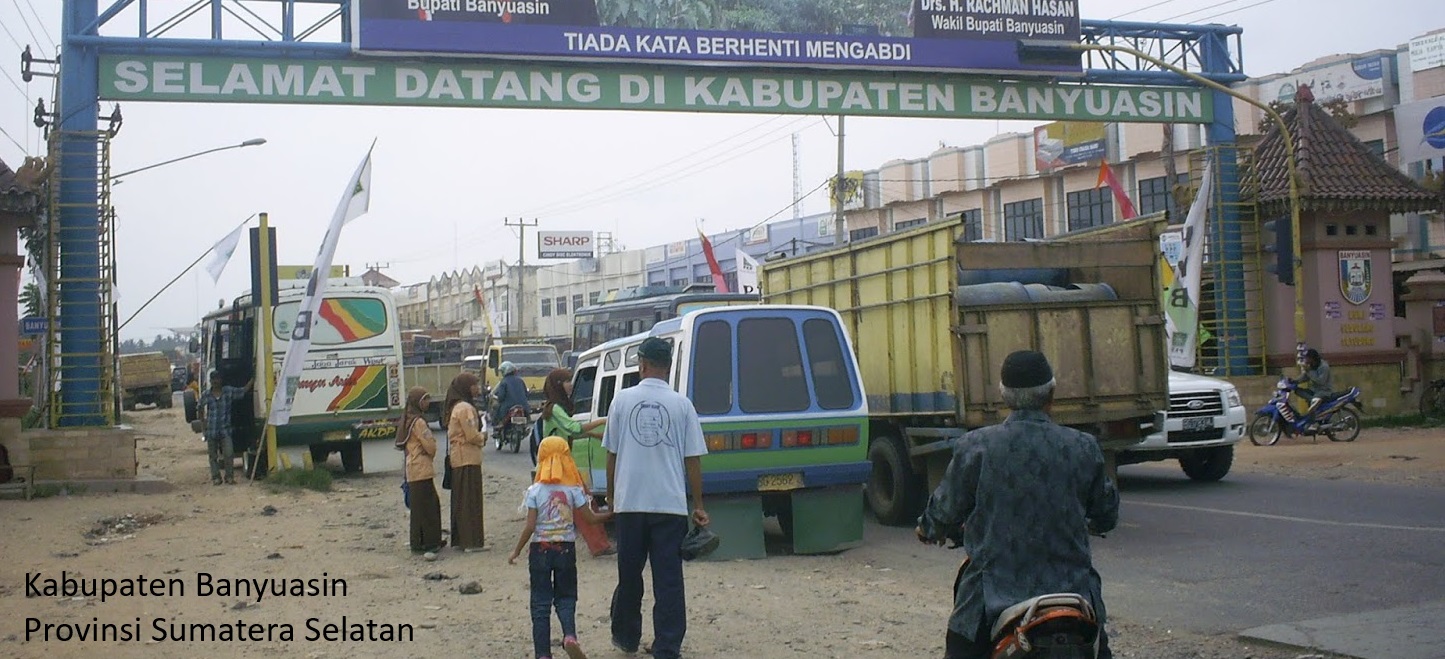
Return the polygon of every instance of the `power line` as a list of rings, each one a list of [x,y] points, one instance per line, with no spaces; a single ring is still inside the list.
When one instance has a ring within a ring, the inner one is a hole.
[[[1162,1],[1129,11],[1123,13],[1112,17],[1108,20],[1116,20],[1123,17],[1138,13],[1177,1],[1179,0],[1162,0]]]
[[[49,32],[46,29],[45,23],[41,18],[39,14],[31,0],[26,0],[26,3],[29,7],[33,16],[35,17],[36,22],[41,28],[41,32],[52,46],[52,53],[57,54],[59,50],[58,45],[51,37]]]
[[[1227,5],[1241,1],[1239,0],[1224,0],[1222,1],[1207,5],[1164,19],[1159,22],[1166,22],[1175,20],[1190,15],[1208,11]],[[1208,20],[1207,19],[1197,19],[1199,20]]]
[[[40,48],[40,40],[31,26],[29,21],[26,17],[17,0],[11,0],[16,10],[17,15],[34,41],[37,48]],[[31,6],[32,13],[34,13],[33,5]],[[44,26],[42,24],[42,32]]]
[[[1263,0],[1259,2],[1205,17],[1198,21],[1204,21],[1256,7],[1274,2],[1276,0]]]
[[[2,134],[18,147],[25,155],[29,156],[30,154],[29,150],[12,136],[0,125],[0,134]]]

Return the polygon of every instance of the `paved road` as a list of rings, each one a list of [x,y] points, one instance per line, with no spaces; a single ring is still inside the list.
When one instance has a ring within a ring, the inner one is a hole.
[[[1119,529],[1093,543],[1111,615],[1202,633],[1230,633],[1261,625],[1384,609],[1445,600],[1445,489],[1301,479],[1251,474],[1232,474],[1220,483],[1202,484],[1190,481],[1171,465],[1136,465],[1120,470],[1124,504]],[[911,530],[885,527],[869,522],[865,546],[847,553],[861,563],[916,567],[920,573],[951,579],[961,553],[928,548],[914,541]],[[488,467],[526,476],[531,465],[527,454],[499,453],[488,447]]]

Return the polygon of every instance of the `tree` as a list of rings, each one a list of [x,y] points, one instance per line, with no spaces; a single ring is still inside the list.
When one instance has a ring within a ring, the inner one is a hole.
[[[44,311],[41,299],[41,292],[38,284],[34,282],[30,282],[25,285],[20,294],[19,300],[24,316],[44,316]]]

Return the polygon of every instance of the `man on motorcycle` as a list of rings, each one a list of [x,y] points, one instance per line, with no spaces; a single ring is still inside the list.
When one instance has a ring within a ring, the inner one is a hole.
[[[1094,436],[1053,423],[1048,414],[1056,383],[1046,356],[1034,351],[1017,351],[1006,357],[1000,374],[1003,402],[1014,411],[1002,424],[971,431],[958,440],[944,477],[918,521],[916,535],[923,543],[940,544],[951,537],[969,554],[956,579],[954,608],[947,625],[945,659],[989,658],[992,647],[991,627],[1007,607],[1039,595],[1069,592],[1088,598],[1099,622],[1099,659],[1112,659],[1104,632],[1105,612],[1101,594],[1101,578],[1092,566],[1088,533],[1101,534],[1115,528],[1120,498],[1106,471],[1104,457]]]
[[[1297,394],[1310,401],[1308,408],[1303,414],[1309,418],[1322,402],[1331,400],[1333,395],[1331,374],[1329,364],[1321,358],[1320,354],[1316,349],[1310,348],[1305,353],[1305,361],[1302,368],[1302,375],[1297,381]]]
[[[493,410],[493,427],[499,431],[508,412],[515,406],[520,405],[530,413],[528,405],[526,384],[517,373],[517,368],[511,361],[504,361],[499,366],[498,371],[502,378],[493,391],[497,403]]]

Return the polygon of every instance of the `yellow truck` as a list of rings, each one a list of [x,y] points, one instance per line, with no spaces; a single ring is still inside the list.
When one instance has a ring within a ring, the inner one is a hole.
[[[518,368],[517,373],[527,386],[529,404],[536,412],[546,400],[543,391],[546,376],[554,370],[562,367],[559,354],[555,346],[542,342],[524,342],[518,339],[503,339],[492,343],[489,347],[487,358],[487,368],[491,383],[500,381],[500,365],[504,362],[510,362]]]
[[[163,352],[147,352],[120,356],[119,373],[122,409],[129,411],[134,410],[138,404],[150,404],[163,409],[172,407],[171,377],[172,365]]]
[[[1140,442],[1159,422],[1159,410],[1168,409],[1168,362],[1156,270],[1157,244],[1147,229],[1101,242],[964,243],[961,222],[936,223],[833,249],[763,264],[762,277],[766,303],[825,306],[838,310],[852,338],[868,400],[871,472],[866,488],[866,501],[881,523],[910,525],[947,466],[955,439],[968,430],[1001,422],[1008,414],[999,392],[998,375],[1004,357],[1012,351],[1029,348],[1046,354],[1059,379],[1051,415],[1058,422],[1095,434],[1108,456]]]

